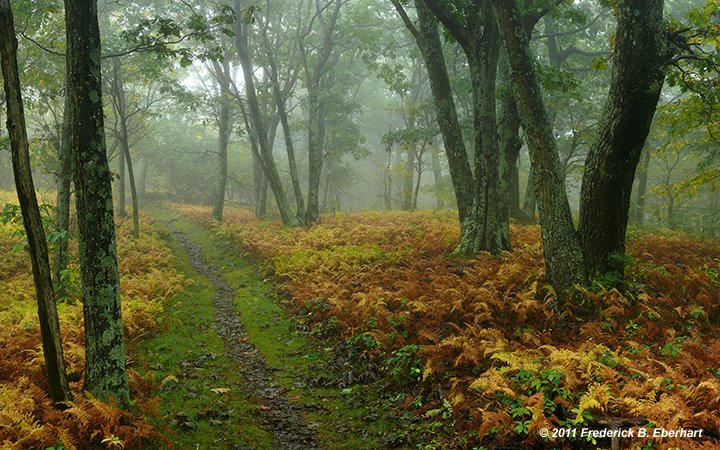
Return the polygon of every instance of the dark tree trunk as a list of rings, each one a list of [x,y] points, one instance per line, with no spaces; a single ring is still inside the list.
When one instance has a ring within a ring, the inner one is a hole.
[[[600,133],[591,149],[586,161],[581,192],[579,233],[581,238],[587,273],[591,276],[612,271],[622,274],[624,269],[620,259],[611,257],[616,254],[623,254],[625,250],[625,239],[632,187],[636,169],[656,108],[662,88],[669,56],[663,12],[664,0],[620,0],[618,4],[618,26],[615,40],[613,73],[610,90],[600,124]]]
[[[117,190],[118,194],[118,200],[117,213],[118,217],[123,218],[127,216],[126,205],[126,184],[125,186],[126,178],[126,160],[125,162],[126,154],[121,147],[118,156],[118,186]]]
[[[642,163],[638,176],[638,184],[636,196],[637,205],[636,214],[636,221],[638,225],[643,226],[645,222],[645,207],[648,177],[648,172],[651,155],[650,149],[645,149],[643,154]]]
[[[552,131],[552,127],[548,119],[529,49],[528,38],[523,28],[521,16],[514,0],[506,0],[494,3],[503,33],[512,69],[512,79],[517,95],[524,130],[528,138],[532,168],[535,180],[535,190],[539,206],[542,239],[548,279],[561,299],[565,298],[573,292],[576,284],[586,282],[583,259],[579,240],[574,228],[555,140]]]
[[[449,166],[450,175],[453,183],[461,229],[461,243],[456,250],[456,254],[465,254],[465,256],[473,256],[464,243],[473,240],[478,228],[474,226],[474,181],[458,118],[439,33],[437,20],[428,7],[425,0],[415,0],[418,17],[418,28],[411,22],[398,0],[391,0],[406,26],[414,36],[421,51],[427,69],[436,109],[436,118],[442,135]]]
[[[401,206],[403,210],[408,211],[413,210],[413,192],[415,169],[416,144],[409,144],[404,145],[405,149],[405,156],[406,156],[403,173],[403,183],[401,199]]]
[[[215,220],[222,221],[225,201],[228,173],[228,147],[232,126],[231,122],[230,87],[230,67],[229,60],[226,56],[220,64],[214,60],[212,62],[216,79],[220,87],[219,101],[218,128],[218,163],[217,184],[214,195],[214,202],[212,216]]]
[[[300,181],[291,129],[287,111],[287,96],[282,87],[278,75],[278,70],[274,54],[267,35],[267,27],[262,27],[262,39],[269,66],[268,74],[272,87],[272,94],[275,104],[278,118],[282,127],[288,159],[289,167],[296,207],[296,218],[301,223],[305,223],[305,203]],[[297,76],[294,76],[295,79],[288,82],[289,86],[295,85]],[[269,2],[265,5],[269,8]]]
[[[508,221],[512,217],[523,219],[520,207],[519,177],[517,161],[523,142],[519,135],[521,120],[512,90],[510,78],[510,68],[506,53],[504,51],[499,66],[501,83],[500,88],[500,103],[498,122],[498,129],[500,144],[500,151],[503,161],[501,182],[500,211],[499,216],[501,220]]]
[[[126,217],[125,198],[125,168],[127,168],[127,173],[131,191],[131,198],[133,209],[133,235],[135,239],[139,239],[140,230],[139,227],[139,205],[131,156],[129,146],[129,136],[127,120],[128,116],[124,86],[121,70],[120,61],[117,59],[113,59],[113,74],[112,87],[115,100],[113,103],[118,120],[118,128],[116,132],[119,145],[120,176],[119,185],[119,193],[120,197],[118,213],[120,217]]]
[[[0,35],[0,57],[7,107],[7,125],[11,146],[13,170],[18,198],[20,203],[23,219],[23,223],[27,236],[37,300],[43,352],[50,396],[55,403],[71,400],[71,396],[64,363],[62,346],[46,240],[36,196],[31,171],[27,136],[17,61],[17,43],[10,0],[0,0],[0,27],[3,31]]]
[[[327,72],[329,60],[336,41],[335,31],[343,1],[339,0],[333,0],[335,4],[332,10],[331,17],[319,20],[324,26],[322,42],[317,51],[317,55],[312,66],[303,41],[304,36],[299,36],[300,40],[299,46],[305,74],[305,86],[307,91],[308,111],[308,183],[307,206],[305,216],[305,223],[310,224],[320,223],[320,210],[319,206],[320,184],[325,154],[325,138],[326,134],[325,121],[327,114],[327,108],[326,101],[320,97],[325,87],[323,81]]]
[[[535,193],[536,192],[534,179],[532,167],[528,175],[527,182],[522,210],[524,215],[530,222],[534,222],[537,208],[537,201]]]
[[[269,143],[265,124],[260,109],[253,76],[253,70],[248,49],[248,37],[247,24],[243,23],[241,15],[242,7],[240,0],[235,0],[234,4],[236,13],[235,32],[235,39],[236,51],[242,67],[245,84],[248,109],[247,113],[250,126],[249,132],[254,134],[258,147],[258,153],[262,168],[270,188],[273,192],[283,224],[287,226],[295,226],[299,225],[290,208],[280,176],[272,153],[272,149]]]
[[[56,176],[57,192],[55,214],[55,231],[66,234],[57,243],[53,263],[54,278],[57,300],[64,299],[66,295],[64,284],[62,280],[63,274],[67,269],[69,258],[69,235],[72,165],[72,155],[69,148],[70,117],[69,112],[69,106],[66,98],[64,110],[62,135],[61,135],[58,158],[58,170]]]
[[[129,395],[123,327],[122,323],[111,184],[111,173],[108,165],[105,140],[100,67],[100,39],[96,0],[65,0],[65,16],[67,44],[68,79],[67,92],[69,99],[71,120],[70,147],[75,159],[74,168],[80,258],[84,305],[84,321],[86,348],[85,389],[100,399],[115,398],[122,407],[129,405]]]

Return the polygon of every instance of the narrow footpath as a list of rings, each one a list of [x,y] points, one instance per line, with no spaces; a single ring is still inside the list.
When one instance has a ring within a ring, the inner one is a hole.
[[[214,299],[216,332],[224,341],[228,355],[233,358],[250,394],[257,398],[261,406],[259,410],[260,421],[264,429],[276,435],[279,449],[319,449],[315,436],[313,424],[306,423],[301,416],[302,405],[292,403],[284,396],[285,390],[273,380],[273,370],[269,368],[263,356],[248,338],[247,333],[234,305],[235,290],[228,284],[226,280],[205,262],[199,246],[180,231],[175,230],[171,233],[187,250],[191,263],[197,272],[203,275],[214,285],[216,293]]]

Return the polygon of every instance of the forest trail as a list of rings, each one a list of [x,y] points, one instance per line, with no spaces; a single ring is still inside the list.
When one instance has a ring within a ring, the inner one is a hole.
[[[215,330],[224,341],[227,354],[234,359],[249,394],[258,399],[260,404],[259,413],[260,422],[265,429],[275,435],[280,449],[310,449],[319,448],[310,424],[306,423],[299,413],[303,405],[290,403],[284,395],[285,390],[274,381],[273,371],[267,364],[264,357],[251,341],[235,307],[234,300],[236,290],[231,287],[223,276],[207,264],[202,254],[200,246],[180,231],[173,229],[172,234],[186,249],[190,257],[190,262],[197,272],[206,277],[215,287],[214,305],[215,311]]]

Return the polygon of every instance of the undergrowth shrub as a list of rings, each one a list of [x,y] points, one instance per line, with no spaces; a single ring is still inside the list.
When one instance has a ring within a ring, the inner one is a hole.
[[[719,446],[720,424],[720,342],[716,328],[720,315],[720,244],[677,234],[643,234],[628,243],[628,255],[620,258],[626,274],[608,274],[581,290],[576,304],[559,309],[552,289],[547,283],[538,226],[511,225],[512,252],[505,252],[498,258],[485,253],[472,260],[448,257],[458,240],[459,227],[454,214],[422,212],[373,212],[323,217],[323,223],[309,228],[284,228],[278,223],[257,221],[249,211],[229,211],[223,223],[211,221],[208,208],[175,205],[175,209],[209,228],[240,252],[260,262],[288,294],[285,304],[311,324],[331,321],[347,343],[337,346],[348,355],[387,375],[397,389],[405,392],[400,403],[431,422],[439,410],[459,430],[442,445],[449,447],[494,446],[520,442],[524,448],[594,448],[602,444],[586,440],[556,442],[539,437],[538,429],[597,424],[592,417],[641,418],[666,429],[703,428],[707,437],[702,441],[675,437],[652,441],[637,438],[628,444],[632,449],[658,443],[660,448],[708,448]],[[362,372],[357,364],[347,364],[353,374]]]
[[[47,448],[85,449],[89,448],[128,449],[144,447],[150,442],[162,448],[171,445],[144,417],[158,414],[158,402],[153,381],[130,369],[130,380],[134,405],[130,411],[123,411],[115,405],[101,402],[81,392],[84,367],[84,343],[82,302],[77,289],[70,289],[66,301],[58,305],[64,353],[74,398],[64,411],[55,410],[45,392],[47,387],[37,316],[35,295],[29,260],[22,249],[12,250],[21,239],[12,229],[18,225],[10,223],[0,227],[0,343],[0,412],[0,447],[12,449]],[[176,272],[170,252],[163,243],[158,230],[143,217],[143,236],[138,240],[132,239],[131,223],[120,223],[117,233],[123,315],[130,361],[132,361],[132,345],[138,338],[151,336],[163,327],[164,309],[170,299],[189,283],[184,276]],[[78,271],[77,261],[71,261],[69,270]]]

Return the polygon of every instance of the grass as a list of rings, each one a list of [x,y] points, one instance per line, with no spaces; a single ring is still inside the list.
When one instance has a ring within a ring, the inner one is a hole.
[[[389,439],[396,442],[403,432],[394,431],[406,429],[402,415],[387,413],[388,399],[382,398],[380,385],[358,385],[346,389],[309,386],[307,381],[314,378],[335,376],[326,370],[332,355],[334,342],[312,339],[298,329],[296,320],[289,316],[277,302],[271,286],[263,278],[257,266],[250,264],[228,246],[213,239],[211,233],[186,218],[173,217],[173,227],[184,233],[203,249],[203,255],[207,263],[224,274],[228,283],[237,289],[235,302],[250,339],[265,357],[268,365],[274,369],[277,383],[287,390],[286,394],[291,401],[306,405],[305,420],[316,427],[318,439],[322,446],[330,448],[362,449],[387,447]],[[182,345],[191,348],[203,341],[211,342],[219,338],[209,336],[201,338],[188,336],[189,340]],[[180,256],[183,264],[188,264],[186,255],[177,249],[177,244],[171,243],[176,254]],[[182,314],[189,314],[192,308],[186,299]],[[197,285],[188,292],[192,297]],[[176,359],[184,357],[176,351]],[[210,299],[204,302],[210,306]],[[259,448],[256,442],[252,447]]]
[[[214,316],[213,301],[214,289],[210,282],[194,270],[182,245],[167,234],[167,243],[176,257],[177,269],[196,282],[176,298],[168,309],[167,330],[138,346],[139,363],[148,367],[156,380],[162,380],[160,414],[162,425],[169,425],[173,433],[168,438],[177,449],[196,448],[227,448],[232,445],[246,445],[259,449],[274,449],[274,436],[261,428],[256,415],[259,405],[247,397],[233,360],[225,354],[224,344],[212,327]]]

